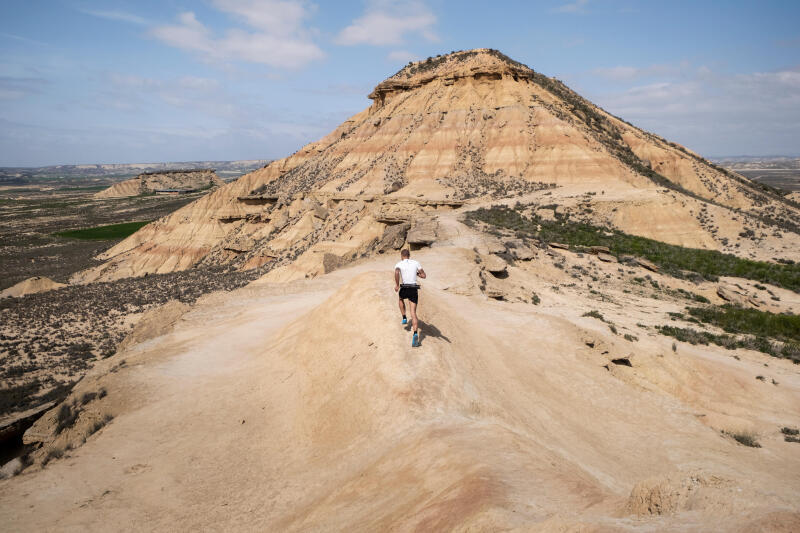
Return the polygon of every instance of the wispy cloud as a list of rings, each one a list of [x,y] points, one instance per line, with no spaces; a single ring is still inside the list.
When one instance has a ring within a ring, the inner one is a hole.
[[[643,67],[625,66],[604,67],[593,69],[592,73],[598,76],[614,81],[620,82],[633,80],[650,77],[665,76],[673,77],[689,72],[690,66],[686,60],[676,64],[655,64]]]
[[[30,95],[41,92],[42,87],[47,83],[46,80],[39,78],[26,78],[6,76],[0,76],[0,101],[7,100],[18,100]]]
[[[702,143],[713,143],[717,146],[728,146],[725,150],[731,153],[758,152],[762,153],[797,152],[796,139],[800,138],[800,67],[774,71],[732,75],[717,73],[706,67],[687,69],[679,78],[633,86],[621,91],[595,97],[596,102],[615,114],[667,137],[702,149]]]
[[[115,10],[100,10],[80,9],[79,11],[85,14],[99,18],[139,25],[148,25],[151,23],[146,18],[127,12]]]
[[[588,12],[586,8],[590,0],[575,0],[574,2],[570,2],[551,9],[551,12],[557,13],[576,14],[585,14]]]
[[[9,39],[27,43],[30,44],[34,44],[40,46],[49,46],[48,44],[41,41],[36,40],[21,36],[4,32],[0,32],[0,37],[7,39]]]
[[[337,35],[335,42],[341,45],[355,45],[364,44],[378,46],[386,46],[403,44],[407,35],[415,34],[430,42],[438,42],[438,37],[434,30],[437,19],[433,12],[421,1],[402,2],[382,0],[369,2],[363,15],[357,18]]]
[[[323,58],[325,54],[311,39],[311,31],[304,25],[313,7],[297,0],[214,0],[213,6],[244,24],[249,28],[234,27],[221,36],[217,36],[191,12],[180,13],[176,24],[157,26],[151,30],[151,35],[170,46],[197,53],[206,60],[219,62],[238,61],[263,64],[278,68],[300,68],[312,61]]]

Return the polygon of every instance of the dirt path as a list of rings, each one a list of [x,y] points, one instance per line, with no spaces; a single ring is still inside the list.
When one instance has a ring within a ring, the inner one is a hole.
[[[107,378],[117,418],[67,457],[0,484],[0,521],[8,530],[125,531],[172,530],[361,531],[519,528],[544,531],[567,527],[624,530],[724,530],[767,524],[790,531],[800,520],[795,503],[800,500],[798,446],[771,436],[762,439],[763,449],[746,448],[721,435],[703,420],[724,415],[771,425],[800,422],[800,376],[791,366],[769,361],[782,383],[765,394],[751,375],[766,359],[736,361],[721,350],[700,348],[671,355],[667,338],[646,339],[637,345],[633,367],[606,369],[601,347],[620,350],[616,340],[580,317],[583,304],[577,302],[570,317],[560,304],[554,308],[492,301],[465,285],[475,267],[468,249],[437,247],[414,254],[429,274],[421,294],[422,347],[411,349],[409,332],[400,325],[390,279],[395,257],[375,258],[317,279],[281,285],[258,284],[201,301],[171,333],[136,346],[123,355],[128,365]],[[445,220],[445,234],[463,244],[472,241],[470,231]],[[586,345],[587,334],[598,348]]]

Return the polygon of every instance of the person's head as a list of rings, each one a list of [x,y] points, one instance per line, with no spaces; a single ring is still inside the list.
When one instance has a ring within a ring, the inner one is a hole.
[[[407,249],[402,249],[400,253],[402,259],[406,259],[410,258],[410,251]]]

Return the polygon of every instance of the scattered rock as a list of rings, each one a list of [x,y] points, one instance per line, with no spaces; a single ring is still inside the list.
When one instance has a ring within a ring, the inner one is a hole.
[[[377,246],[377,251],[382,252],[390,250],[398,250],[402,247],[406,240],[406,236],[411,226],[409,222],[407,222],[385,226],[384,232]]]
[[[515,260],[525,261],[529,261],[535,258],[537,253],[528,246],[524,245],[509,250],[512,256]]]
[[[327,219],[328,215],[328,210],[320,204],[316,204],[313,208],[312,213],[313,211],[313,216],[321,220]]]
[[[728,302],[742,306],[746,304],[746,297],[736,291],[731,286],[718,285],[716,292],[719,297]]]
[[[646,259],[642,258],[635,258],[635,262],[640,266],[653,272],[659,272],[659,267],[655,264]]]
[[[601,253],[610,254],[610,250],[608,247],[604,246],[591,246],[589,250],[593,254],[599,254]]]
[[[494,254],[498,254],[506,252],[506,247],[503,242],[496,238],[491,236],[486,236],[483,240],[482,246],[477,247],[481,253]]]
[[[407,241],[410,245],[419,246],[429,246],[436,241],[436,231],[438,225],[435,219],[429,218],[424,219],[417,219],[413,221],[407,235]]]
[[[483,263],[486,270],[491,273],[495,275],[503,274],[507,272],[507,263],[501,258],[496,255],[492,255],[487,257],[483,258]]]

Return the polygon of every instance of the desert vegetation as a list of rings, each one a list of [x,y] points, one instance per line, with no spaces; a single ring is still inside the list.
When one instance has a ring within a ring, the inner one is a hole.
[[[4,324],[0,340],[0,379],[10,385],[0,396],[0,415],[22,410],[65,397],[79,378],[98,360],[114,354],[117,346],[130,330],[127,318],[172,300],[191,303],[204,294],[219,290],[232,290],[246,284],[264,273],[258,269],[243,272],[229,271],[217,268],[203,268],[167,274],[158,274],[79,286],[70,286],[48,292],[0,300],[0,315]]]
[[[71,230],[56,232],[55,235],[66,238],[88,240],[111,240],[122,239],[134,233],[152,221],[142,221],[140,222],[131,222]]]
[[[555,220],[546,220],[522,206],[512,209],[504,207],[481,208],[467,214],[468,218],[515,231],[537,238],[543,242],[558,242],[577,247],[606,246],[613,254],[621,257],[627,255],[642,257],[654,263],[665,273],[678,278],[699,278],[714,281],[721,276],[734,276],[774,285],[800,292],[800,263],[772,263],[746,259],[713,250],[687,248],[625,233],[615,229],[571,221],[565,216],[557,214]]]

